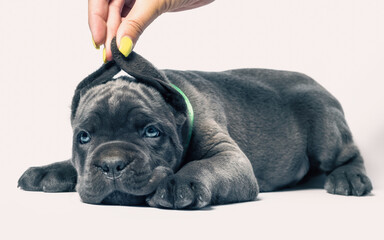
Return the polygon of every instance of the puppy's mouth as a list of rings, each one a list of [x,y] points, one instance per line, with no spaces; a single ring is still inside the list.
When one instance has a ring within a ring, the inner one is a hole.
[[[160,182],[165,178],[170,175],[174,172],[169,168],[162,166],[157,166],[153,171],[151,176],[148,181],[142,181],[139,183],[135,184],[132,188],[128,188],[127,191],[128,192],[135,195],[140,196],[142,196],[147,195],[155,191]]]
[[[84,182],[79,184],[77,189],[83,202],[94,204],[125,205],[137,205],[142,204],[145,197],[155,191],[162,180],[173,173],[172,169],[162,166],[158,166],[153,170],[151,174],[145,174],[139,177],[132,178],[128,181],[122,181],[123,177],[111,179],[106,178],[98,183],[88,183]]]

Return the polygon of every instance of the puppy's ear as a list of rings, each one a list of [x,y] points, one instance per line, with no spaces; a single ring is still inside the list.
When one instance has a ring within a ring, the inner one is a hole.
[[[114,59],[119,67],[130,75],[136,78],[141,79],[146,79],[144,78],[160,80],[168,83],[168,80],[164,73],[156,68],[153,64],[135,52],[131,52],[129,56],[125,57],[118,49],[116,44],[115,37],[111,43],[111,47],[113,59]]]
[[[116,39],[114,38],[111,43],[111,47],[113,58],[116,63],[120,68],[140,82],[145,84],[156,89],[163,96],[166,101],[178,111],[186,112],[187,108],[186,104],[182,95],[173,87],[171,85],[165,74],[154,66],[148,61],[138,54],[132,51],[129,56],[125,57],[117,48]]]
[[[120,70],[120,68],[116,65],[115,61],[111,61],[107,63],[102,65],[98,70],[91,74],[78,84],[78,85],[75,91],[74,96],[72,100],[71,111],[71,122],[74,119],[80,99],[81,95],[83,95],[86,91],[95,86],[98,85],[102,84],[112,79]]]

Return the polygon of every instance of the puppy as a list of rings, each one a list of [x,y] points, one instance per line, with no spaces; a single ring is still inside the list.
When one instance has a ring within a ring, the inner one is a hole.
[[[354,143],[340,104],[333,96],[311,78],[299,73],[261,69],[243,69],[218,72],[159,70],[134,52],[126,58],[119,53],[115,44],[113,44],[113,60],[85,79],[78,85],[72,102],[73,152],[72,159],[46,166],[29,168],[20,178],[18,184],[23,190],[54,192],[77,190],[83,202],[95,204],[148,205],[154,207],[184,209],[198,209],[213,204],[222,204],[255,200],[259,192],[271,191],[295,184],[301,180],[312,170],[323,172],[327,175],[324,188],[328,193],[358,196],[368,194],[373,188],[365,172],[363,159]],[[129,76],[113,78],[122,68]]]

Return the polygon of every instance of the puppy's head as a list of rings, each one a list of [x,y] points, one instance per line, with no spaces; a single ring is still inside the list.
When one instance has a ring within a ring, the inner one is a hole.
[[[146,195],[150,194],[155,191],[160,181],[180,167],[183,151],[183,141],[187,119],[186,115],[175,110],[158,91],[148,85],[122,78],[95,86],[88,90],[79,100],[76,112],[72,117],[73,135],[73,151],[72,162],[76,169],[78,174],[77,190],[82,200],[88,203],[99,203],[133,205],[142,203]]]

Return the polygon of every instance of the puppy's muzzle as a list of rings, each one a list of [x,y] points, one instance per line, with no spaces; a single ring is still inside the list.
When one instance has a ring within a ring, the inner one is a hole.
[[[140,162],[145,163],[147,158],[138,148],[137,146],[131,143],[116,141],[105,143],[96,148],[92,155],[92,159],[91,166],[96,168],[105,175],[107,179],[115,180],[121,177],[128,168],[132,170],[132,166],[129,165],[134,162]],[[139,166],[135,166],[134,168],[141,167]],[[134,161],[139,160],[141,161]]]
[[[106,178],[111,179],[116,179],[120,177],[121,177],[122,172],[126,167],[129,163],[121,158],[122,157],[117,156],[113,156],[100,160],[100,165],[96,164],[95,163],[95,167],[96,167],[102,171],[106,176]]]

